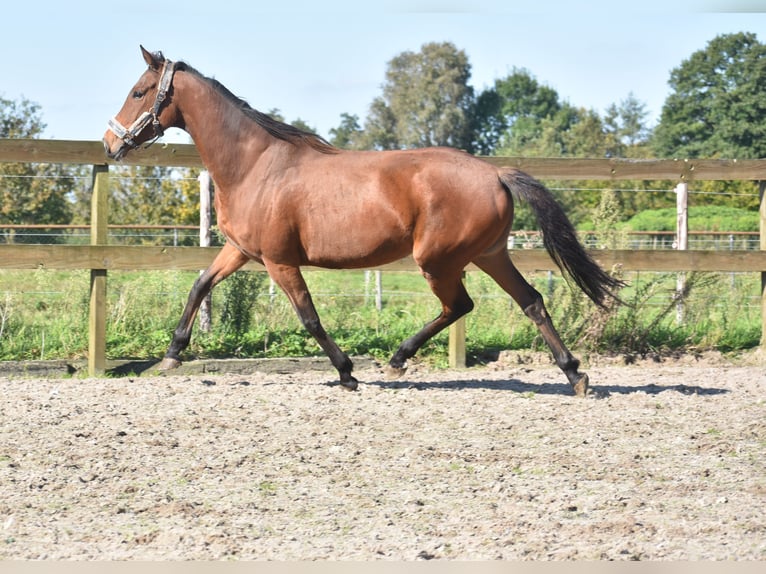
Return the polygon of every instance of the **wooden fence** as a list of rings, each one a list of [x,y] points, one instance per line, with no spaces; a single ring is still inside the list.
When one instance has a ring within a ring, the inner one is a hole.
[[[111,270],[196,270],[207,268],[219,249],[212,247],[107,246],[109,165],[115,163],[106,159],[101,142],[56,140],[0,139],[0,162],[83,164],[93,166],[92,191],[91,245],[0,245],[0,269],[87,269],[91,270],[89,345],[89,375],[94,376],[105,372],[106,284],[107,272]],[[699,251],[599,250],[590,252],[606,269],[619,264],[624,270],[674,272],[697,271],[728,272],[760,272],[762,281],[762,346],[766,345],[766,267],[766,203],[764,199],[766,160],[652,160],[489,157],[484,159],[496,165],[516,167],[544,180],[668,180],[675,184],[709,180],[743,180],[760,181],[761,199],[760,251]],[[202,167],[196,148],[190,144],[156,145],[131,155],[122,163],[126,165],[153,165],[171,167]],[[536,250],[513,250],[513,260],[520,271],[555,270],[555,265],[544,251]],[[465,323],[461,321],[450,329],[450,364],[465,365]],[[410,257],[378,268],[390,271],[415,271],[416,266]],[[263,270],[262,266],[251,262],[245,269]]]

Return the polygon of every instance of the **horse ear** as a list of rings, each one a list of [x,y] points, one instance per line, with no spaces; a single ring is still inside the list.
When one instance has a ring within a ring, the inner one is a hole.
[[[148,51],[140,44],[140,47],[144,60],[151,69],[157,70],[160,68],[162,63],[161,58],[161,54],[159,54],[160,58],[156,57],[155,55]]]

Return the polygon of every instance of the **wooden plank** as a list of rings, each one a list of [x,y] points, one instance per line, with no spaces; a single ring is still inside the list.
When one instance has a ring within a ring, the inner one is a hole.
[[[45,245],[0,245],[0,268],[13,269],[53,269],[64,270],[87,269],[126,270],[160,270],[164,269],[197,270],[207,267],[212,261],[220,248],[132,246]]]
[[[0,244],[0,269],[47,269],[66,270],[89,269],[124,270],[191,270],[198,271],[209,266],[221,247],[118,246],[114,245],[96,246],[80,245]],[[410,257],[375,268],[383,270],[406,272],[417,271],[417,267]],[[253,271],[266,271],[260,263],[249,262],[244,268]]]
[[[483,160],[498,166],[515,167],[542,179],[557,180],[563,179],[578,180],[670,180],[674,181],[709,180],[766,180],[766,159],[741,160],[671,159],[545,158],[501,157],[481,156]],[[0,162],[18,162],[162,166],[167,167],[202,167],[201,160],[194,144],[166,144],[158,143],[144,150],[136,150],[120,163],[107,159],[101,141],[9,139],[0,138]]]
[[[762,159],[744,160],[698,160],[650,159],[562,158],[482,157],[482,159],[499,167],[514,167],[541,179],[556,180],[668,180],[676,181],[735,180],[760,180],[766,178],[766,161]]]
[[[590,252],[593,256],[604,268],[608,269],[616,265],[621,265],[624,270],[669,272],[684,271],[717,272],[757,272],[766,270],[766,252],[737,250],[738,251],[711,251],[691,250],[682,252],[678,251],[619,251],[596,250]]]
[[[201,167],[202,163],[194,144],[156,144],[146,149],[136,150],[121,162],[116,162],[107,158],[102,142],[96,141],[20,139],[0,139],[0,162],[20,162],[43,163],[132,165],[178,167]]]
[[[143,246],[24,245],[2,244],[0,248],[0,269],[55,269],[64,270],[87,269],[123,270],[198,270],[209,265],[220,248]],[[766,251],[706,251],[692,250],[683,252],[646,250],[590,250],[591,255],[606,269],[619,265],[626,270],[672,272],[683,271],[739,272],[766,272]],[[556,266],[544,250],[515,250],[510,252],[515,265],[521,272],[557,270]],[[373,269],[401,272],[419,272],[412,258],[408,257]],[[264,271],[263,266],[252,261],[244,268],[256,271]],[[468,265],[466,271],[477,271],[476,266]]]

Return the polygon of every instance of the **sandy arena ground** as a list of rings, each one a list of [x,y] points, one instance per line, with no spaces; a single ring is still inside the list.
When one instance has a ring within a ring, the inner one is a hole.
[[[380,560],[465,559],[766,560],[766,370],[758,357],[732,363],[719,356],[633,363],[592,359],[588,368],[594,392],[588,399],[573,398],[562,374],[549,363],[518,354],[507,354],[487,366],[456,371],[412,367],[404,380],[389,383],[375,364],[359,369],[360,389],[352,393],[327,384],[334,376],[329,371],[151,376],[93,379],[0,377],[0,558],[4,559],[283,560],[342,559]]]

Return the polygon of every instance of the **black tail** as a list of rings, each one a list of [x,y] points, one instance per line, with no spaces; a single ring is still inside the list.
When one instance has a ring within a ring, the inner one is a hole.
[[[561,270],[572,279],[592,301],[601,307],[605,307],[605,299],[609,297],[619,301],[613,290],[625,286],[623,282],[607,274],[588,254],[579,241],[573,226],[560,206],[547,188],[541,183],[526,173],[516,170],[508,169],[500,172],[500,181],[514,196],[530,205],[541,229],[545,248]]]

